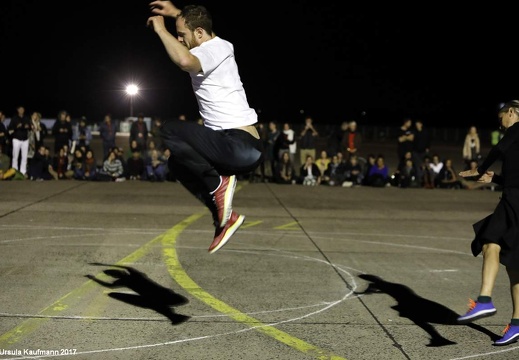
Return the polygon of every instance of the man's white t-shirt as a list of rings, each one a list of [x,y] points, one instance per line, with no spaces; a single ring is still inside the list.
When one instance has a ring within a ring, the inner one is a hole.
[[[191,53],[199,59],[202,67],[202,73],[190,73],[193,89],[198,103],[200,115],[204,121],[204,125],[215,130],[222,130],[255,124],[257,120],[257,113],[249,106],[243,85],[240,78],[234,55],[234,48],[231,43],[218,37],[213,38],[190,50]]]

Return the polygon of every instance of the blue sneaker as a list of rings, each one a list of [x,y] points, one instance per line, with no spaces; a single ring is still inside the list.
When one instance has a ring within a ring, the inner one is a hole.
[[[490,316],[494,315],[497,311],[492,302],[484,303],[479,303],[469,298],[469,309],[466,314],[457,318],[457,322],[460,324],[467,324],[479,319]]]
[[[507,345],[515,342],[519,340],[519,325],[514,325],[508,324],[504,330],[503,333],[503,337],[500,339],[495,341],[493,345],[500,346]]]

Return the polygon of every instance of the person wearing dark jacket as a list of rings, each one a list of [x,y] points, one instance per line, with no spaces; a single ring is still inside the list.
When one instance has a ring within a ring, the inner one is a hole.
[[[501,338],[495,341],[493,345],[507,345],[519,341],[519,164],[517,160],[519,156],[519,100],[513,100],[504,104],[498,112],[500,122],[505,131],[503,138],[495,145],[491,149],[481,165],[475,169],[471,169],[460,172],[459,176],[477,178],[479,182],[488,183],[492,182],[503,186],[502,195],[493,213],[472,225],[476,235],[471,244],[472,255],[477,256],[482,252],[483,258],[482,275],[480,291],[476,301],[469,299],[470,306],[468,312],[458,318],[458,322],[464,324],[469,323],[481,318],[494,315],[497,311],[492,301],[492,294],[500,264],[505,266],[509,279],[513,308],[511,321],[506,327]],[[501,171],[499,175],[488,169],[497,160],[501,160]]]

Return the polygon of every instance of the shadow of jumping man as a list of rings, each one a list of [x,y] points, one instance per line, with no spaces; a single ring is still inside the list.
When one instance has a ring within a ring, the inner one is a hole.
[[[189,302],[187,298],[153,281],[145,274],[131,267],[120,265],[115,265],[99,263],[90,263],[90,265],[115,267],[119,269],[107,269],[103,271],[104,274],[116,279],[112,283],[99,279],[92,275],[84,275],[88,278],[101,285],[111,289],[125,287],[135,292],[137,294],[132,294],[117,292],[110,292],[107,296],[132,305],[150,309],[155,311],[169,319],[173,325],[177,325],[186,321],[191,317],[185,315],[177,314],[172,307],[177,306],[184,305]]]
[[[367,294],[384,293],[394,298],[398,303],[390,308],[398,311],[400,316],[407,318],[412,321],[430,335],[430,343],[426,346],[433,347],[437,347],[456,344],[442,336],[431,324],[452,325],[458,325],[457,320],[458,314],[445,306],[417,295],[413,290],[406,286],[401,284],[388,282],[375,275],[366,274],[362,274],[358,277],[370,282],[366,290],[358,294]],[[465,325],[471,328],[487,335],[493,340],[498,339],[497,335],[481,326],[473,323]]]

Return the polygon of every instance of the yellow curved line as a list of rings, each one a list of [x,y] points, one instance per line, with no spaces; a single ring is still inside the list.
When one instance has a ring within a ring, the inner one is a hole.
[[[328,351],[308,343],[276,328],[271,325],[267,325],[252,317],[243,313],[211,295],[200,287],[197,283],[190,278],[180,263],[177,252],[175,247],[178,237],[183,230],[203,216],[205,214],[195,214],[178,224],[166,232],[162,238],[163,252],[168,271],[173,279],[187,292],[218,311],[225,314],[236,321],[242,323],[279,341],[299,351],[312,356],[318,359],[339,359],[346,360],[345,358],[335,355]]]

